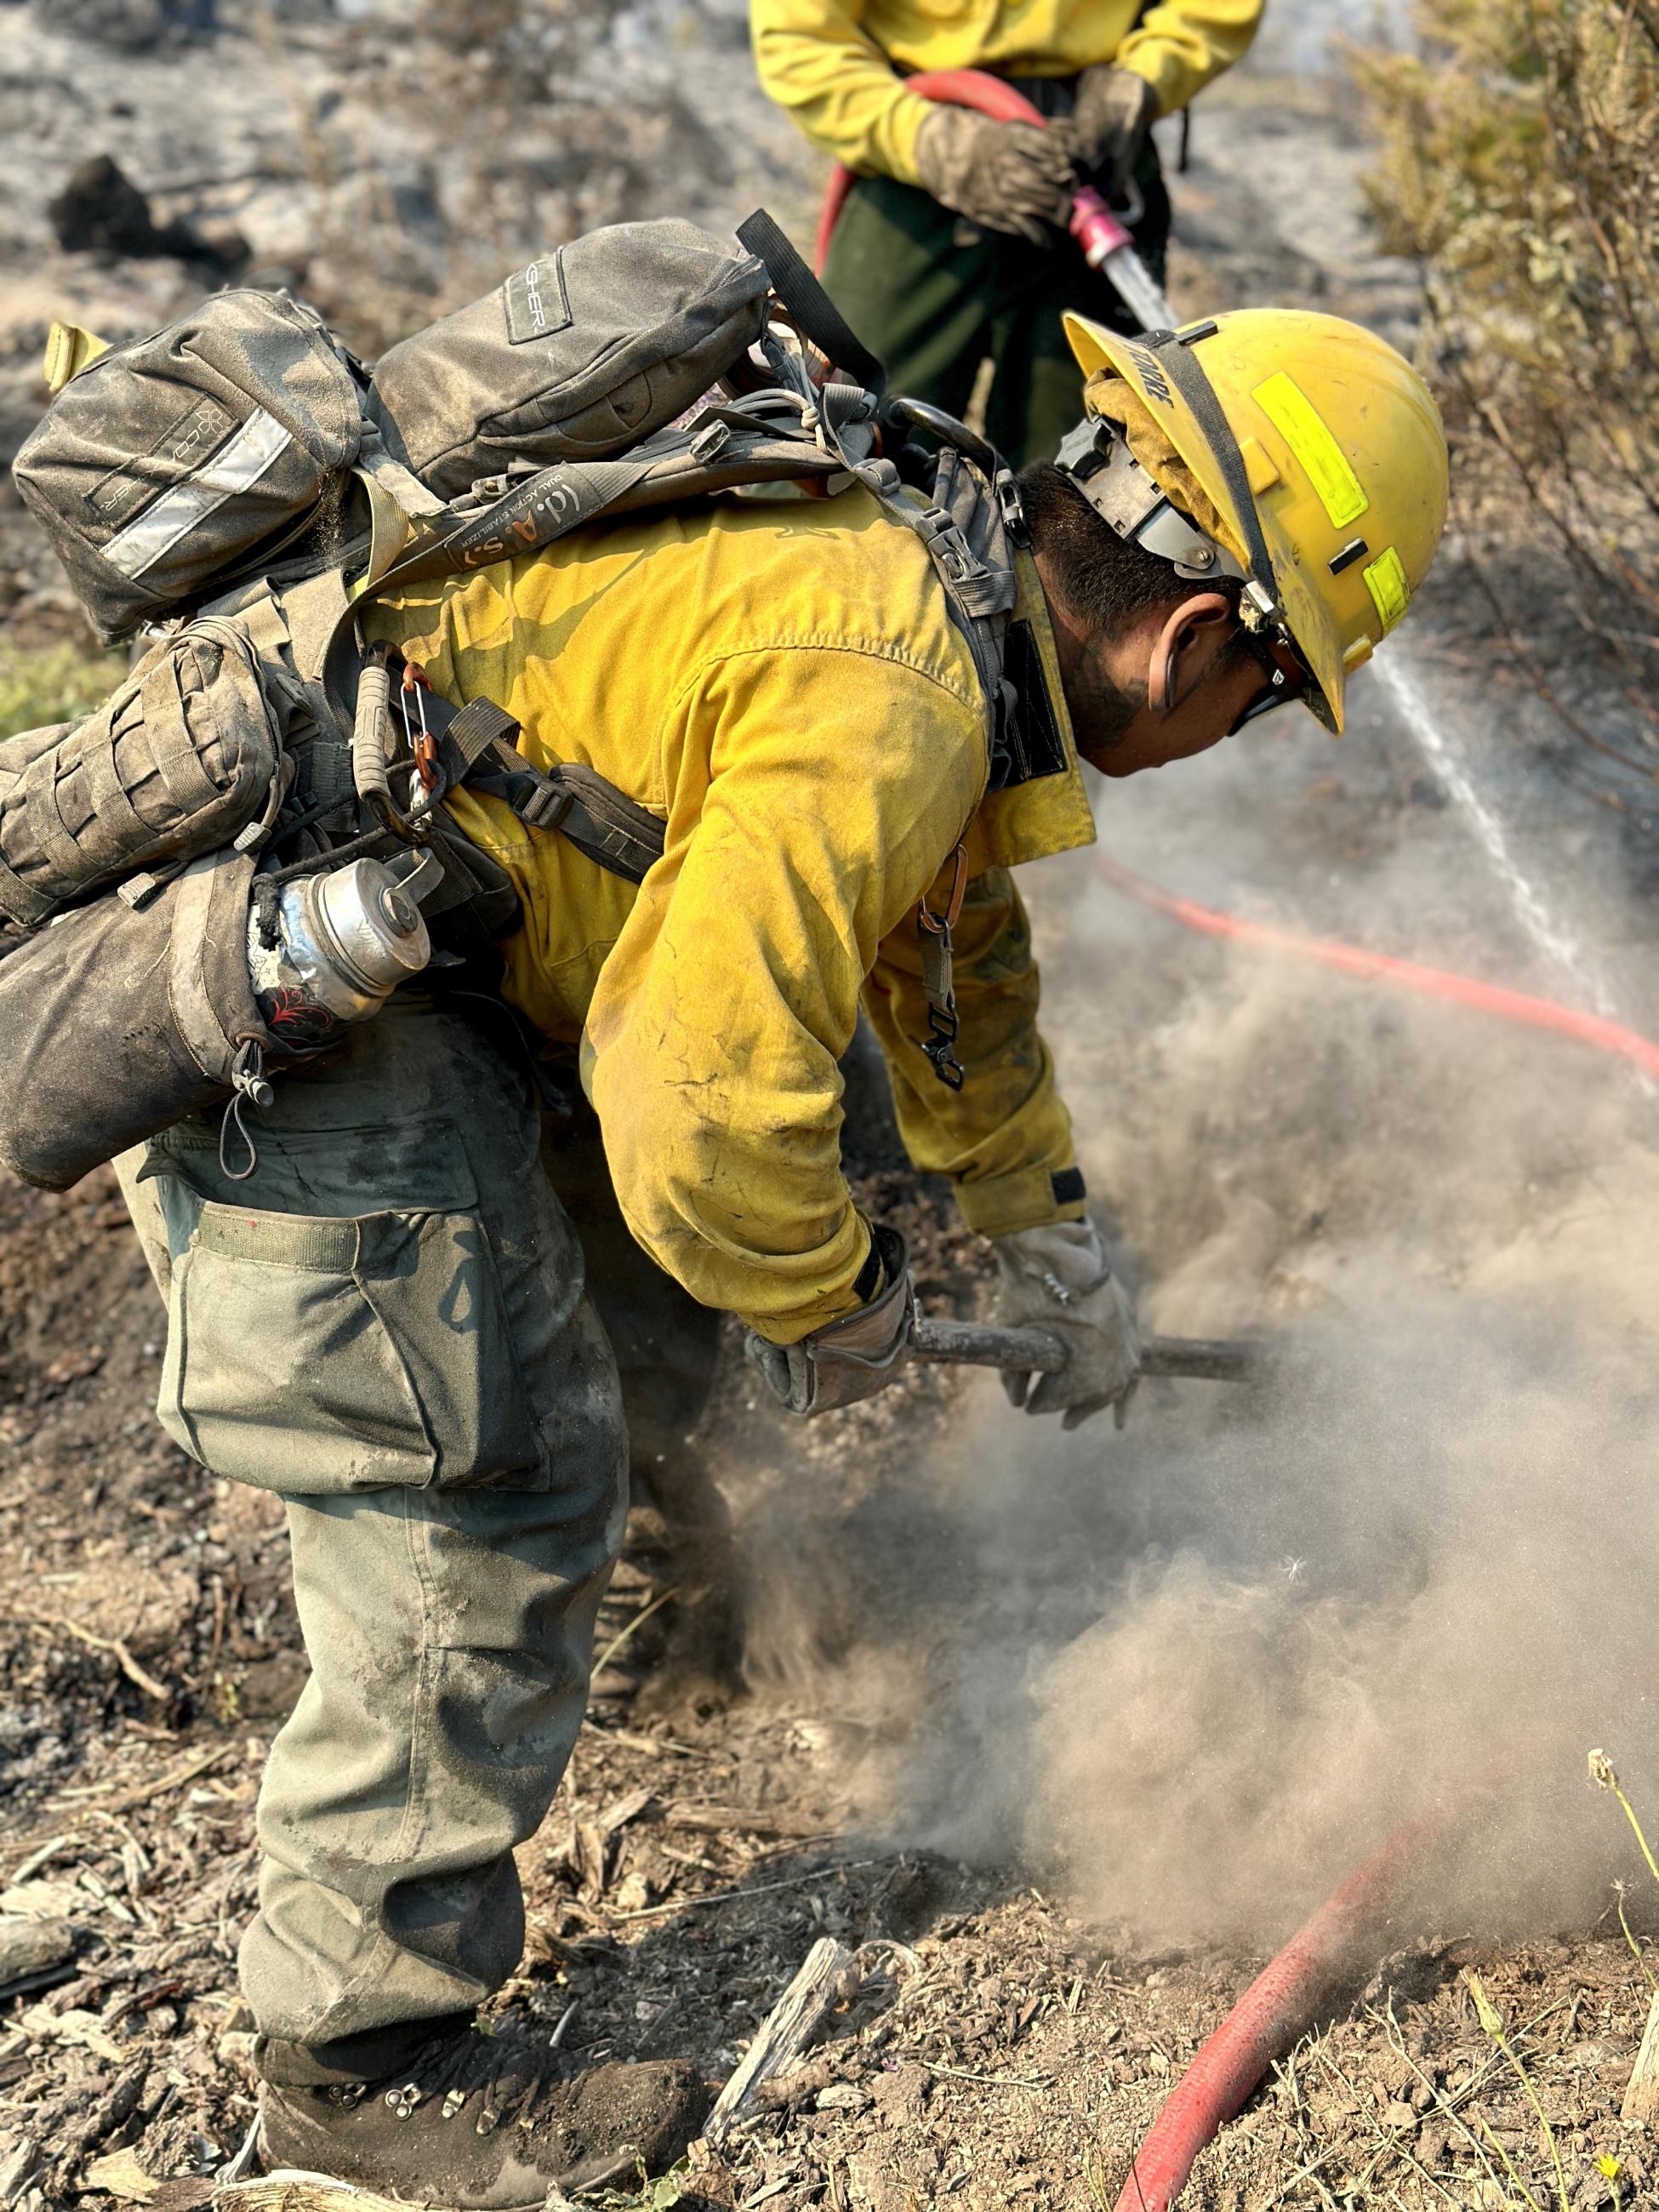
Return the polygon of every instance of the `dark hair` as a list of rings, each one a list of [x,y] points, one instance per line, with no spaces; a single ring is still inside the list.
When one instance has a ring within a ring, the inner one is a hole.
[[[1090,630],[1107,629],[1128,622],[1149,610],[1172,604],[1200,586],[1178,575],[1168,562],[1121,538],[1092,508],[1079,487],[1050,461],[1036,461],[1020,471],[1018,480],[1035,549],[1042,553],[1054,587],[1071,616]],[[1236,599],[1239,586],[1224,577],[1213,586]]]

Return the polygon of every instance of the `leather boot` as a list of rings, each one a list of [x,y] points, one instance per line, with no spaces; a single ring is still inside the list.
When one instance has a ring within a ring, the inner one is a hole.
[[[661,2172],[683,2152],[707,2113],[708,2097],[684,2061],[610,2064],[562,2079],[556,2056],[507,2036],[491,2036],[469,2026],[434,2034],[377,2081],[306,2083],[305,2054],[292,2045],[262,2042],[255,2056],[261,2075],[262,2148],[267,2168],[296,2167],[368,2186],[411,2202],[506,2212],[542,2207],[550,2185],[571,2191]]]

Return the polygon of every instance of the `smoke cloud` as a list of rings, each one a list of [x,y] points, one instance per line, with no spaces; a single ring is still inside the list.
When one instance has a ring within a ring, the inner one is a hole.
[[[1556,1042],[1195,940],[1124,905],[1079,856],[1039,922],[1047,1001],[1069,1095],[1093,1109],[1081,1132],[1087,1176],[1144,1274],[1143,1320],[1167,1334],[1263,1333],[1279,1348],[1274,1378],[1249,1390],[1193,1383],[1146,1387],[1122,1435],[1099,1420],[1070,1437],[1011,1413],[989,1377],[968,1382],[957,1419],[921,1466],[895,1460],[835,1540],[864,1622],[829,1688],[847,1739],[846,1779],[866,1819],[891,1835],[969,1859],[1017,1858],[1086,1915],[1149,1947],[1274,1942],[1404,1820],[1443,1807],[1445,1837],[1414,1913],[1425,1932],[1506,1934],[1585,1924],[1607,1910],[1614,1876],[1651,1888],[1615,1806],[1585,1781],[1585,1752],[1603,1743],[1659,1831],[1659,1515],[1655,1500],[1659,1322],[1659,1114],[1619,1065]],[[1438,822],[1343,884],[1347,936],[1502,975],[1476,870],[1446,866],[1456,825]],[[1187,867],[1215,811],[1176,827],[1164,799],[1146,820],[1153,860]],[[1549,988],[1517,964],[1505,979]]]

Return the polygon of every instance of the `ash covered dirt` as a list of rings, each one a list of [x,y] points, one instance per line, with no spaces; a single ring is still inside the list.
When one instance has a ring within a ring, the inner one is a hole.
[[[544,1832],[520,1853],[532,1929],[524,1968],[493,2009],[562,2031],[569,2062],[682,2053],[721,2080],[817,1935],[910,1947],[763,2123],[687,2177],[688,2199],[866,2212],[1109,2203],[1171,2082],[1275,1942],[1401,1817],[1449,1793],[1453,1865],[1398,1918],[1395,1950],[1200,2161],[1186,2201],[1204,2208],[1506,2202],[1508,2159],[1544,2202],[1554,2181],[1524,2089],[1480,2028],[1459,1968],[1476,1964],[1556,2132],[1575,2206],[1613,2200],[1593,2159],[1616,2154],[1626,2205],[1659,2186],[1647,2136],[1618,2119],[1649,1996],[1612,1908],[1616,1878],[1638,1946],[1659,1919],[1618,1808],[1580,1782],[1587,1747],[1606,1738],[1639,1806],[1659,1820],[1659,1765],[1644,1727],[1639,1623],[1653,1565],[1641,1493],[1659,1285],[1640,1228],[1651,1217],[1653,1108],[1612,1061],[1198,940],[1119,898],[1087,853],[1031,874],[1049,1020],[1092,1182],[1164,1328],[1278,1330],[1324,1364],[1261,1398],[1186,1386],[1143,1393],[1126,1434],[1034,1435],[986,1379],[930,1373],[848,1415],[794,1429],[758,1406],[731,1350],[696,1445],[733,1502],[744,1562],[750,1689],[741,1699],[655,1661],[683,1626],[672,1599],[628,1639],[598,1705]],[[162,1316],[108,1176],[58,1199],[0,1187],[0,1914],[70,1923],[74,1958],[0,2011],[0,2197],[27,2205],[136,2201],[135,2169],[169,2181],[155,2204],[204,2203],[253,2111],[233,1948],[253,1900],[252,1802],[262,1758],[304,1674],[276,1502],[212,1481],[153,1422]],[[0,410],[13,443],[41,404],[33,370],[47,320],[65,309],[112,334],[155,326],[203,288],[199,267],[60,252],[46,206],[77,160],[103,149],[248,281],[299,283],[368,350],[584,223],[668,208],[726,223],[763,198],[804,235],[816,166],[748,80],[740,9],[279,10],[220,5],[217,33],[95,44],[52,9],[7,8],[6,155]],[[1103,850],[1195,897],[1540,990],[1559,990],[1449,792],[1369,682],[1346,744],[1274,724],[1204,762],[1097,794]],[[1413,275],[1371,251],[1357,214],[1358,126],[1339,88],[1243,70],[1200,106],[1171,285],[1183,309],[1286,297],[1352,313],[1409,343]],[[1452,567],[1401,644],[1567,929],[1591,948],[1628,1019],[1650,1002],[1655,922],[1614,815],[1552,775],[1549,735],[1491,653]],[[984,1252],[890,1169],[860,1190],[910,1231],[926,1304],[966,1312],[986,1293]],[[0,512],[0,596],[14,641],[74,634],[67,593],[15,511]],[[672,1584],[651,1516],[640,1516],[600,1632],[607,1644]]]

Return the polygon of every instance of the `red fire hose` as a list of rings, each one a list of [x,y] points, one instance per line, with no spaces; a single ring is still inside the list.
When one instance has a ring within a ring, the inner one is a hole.
[[[1291,2048],[1310,2024],[1322,2001],[1375,1940],[1402,1877],[1425,1842],[1443,1828],[1446,1816],[1443,1808],[1406,1826],[1339,1887],[1271,1961],[1200,2050],[1143,2142],[1117,2201],[1116,2212],[1170,2212],[1197,2157],[1225,2122],[1237,2113],[1276,2059]]]
[[[1141,902],[1200,932],[1309,960],[1362,979],[1382,981],[1510,1021],[1565,1036],[1627,1060],[1650,1077],[1659,1079],[1659,1043],[1615,1022],[1546,1000],[1388,955],[1371,952],[1231,915],[1167,892],[1103,856],[1097,864],[1116,886]]]
[[[905,89],[939,102],[972,108],[996,121],[1024,123],[1043,129],[1048,118],[1009,82],[980,70],[964,70],[921,72],[905,79]],[[1132,243],[1130,232],[1114,216],[1099,193],[1085,185],[1073,195],[1070,228],[1092,267],[1117,249]],[[815,266],[821,275],[836,226],[856,179],[852,170],[837,164],[830,174],[821,210],[815,246]]]

